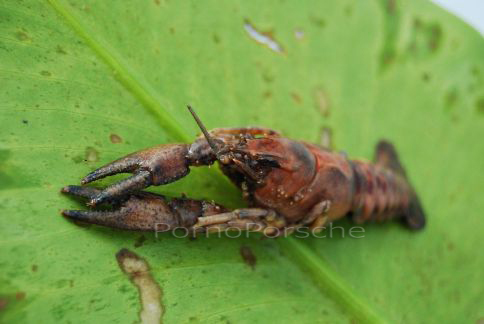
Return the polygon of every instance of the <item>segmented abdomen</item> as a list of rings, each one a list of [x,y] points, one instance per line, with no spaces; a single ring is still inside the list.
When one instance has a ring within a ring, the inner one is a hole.
[[[390,170],[377,165],[372,164],[359,161],[351,161],[354,175],[354,195],[352,207],[353,220],[358,223],[362,223],[368,221],[380,221],[403,216],[404,211],[407,209],[411,198],[411,188],[407,183],[406,179]]]

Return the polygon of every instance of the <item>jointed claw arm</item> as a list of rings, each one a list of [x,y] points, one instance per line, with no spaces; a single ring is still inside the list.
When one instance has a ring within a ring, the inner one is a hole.
[[[152,185],[160,185],[170,183],[186,176],[189,172],[189,165],[201,165],[212,164],[215,160],[215,155],[201,143],[193,149],[196,142],[192,145],[182,144],[162,145],[136,152],[108,164],[90,173],[81,180],[81,184],[86,184],[105,177],[120,173],[132,173],[133,175],[114,184],[92,195],[87,205],[94,206],[100,204],[112,198],[119,197],[131,192],[137,191]]]

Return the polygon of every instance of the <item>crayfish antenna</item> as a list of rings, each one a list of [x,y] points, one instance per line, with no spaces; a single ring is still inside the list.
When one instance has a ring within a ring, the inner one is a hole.
[[[198,116],[190,105],[187,105],[188,110],[189,110],[205,137],[208,143],[212,149],[215,154],[218,155],[219,151],[219,149],[214,141],[201,121]]]

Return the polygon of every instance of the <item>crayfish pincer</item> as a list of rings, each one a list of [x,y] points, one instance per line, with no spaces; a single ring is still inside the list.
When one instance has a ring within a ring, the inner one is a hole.
[[[167,144],[135,152],[93,171],[81,180],[82,185],[117,173],[133,173],[129,177],[103,189],[84,186],[67,186],[62,189],[63,193],[86,198],[90,207],[109,205],[111,209],[63,210],[63,215],[71,219],[116,228],[143,231],[166,231],[179,227],[195,232],[229,231],[234,229],[262,232],[269,236],[278,236],[281,231],[290,232],[302,227],[317,228],[348,215],[357,223],[395,219],[402,221],[408,228],[416,230],[425,227],[425,216],[417,194],[409,182],[392,144],[386,141],[377,143],[374,162],[369,163],[348,159],[345,155],[332,152],[319,146],[286,138],[274,130],[256,127],[220,128],[207,131],[194,111],[188,107],[203,134],[191,144]],[[210,165],[217,161],[222,171],[242,192],[250,207],[231,210],[213,202],[183,198],[169,199],[163,196],[141,191],[145,187],[167,184],[186,176],[192,167]]]

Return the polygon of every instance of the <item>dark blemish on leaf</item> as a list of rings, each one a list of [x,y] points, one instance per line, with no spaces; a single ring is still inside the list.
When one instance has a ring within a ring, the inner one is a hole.
[[[330,107],[331,109],[330,101],[326,92],[323,88],[319,87],[315,89],[314,94],[315,107],[323,117],[328,117],[330,114]]]
[[[388,66],[395,62],[396,56],[396,54],[394,50],[392,49],[386,49],[382,54],[381,62],[382,66]]]
[[[72,156],[72,161],[77,164],[82,162],[84,161],[84,157],[80,156],[74,156],[73,158]]]
[[[24,120],[26,119],[22,120],[23,125],[24,124],[28,124],[28,120]]]
[[[456,89],[451,89],[445,94],[444,99],[444,100],[446,111],[450,112],[457,102],[458,100],[458,93]]]
[[[414,18],[413,23],[413,25],[414,29],[418,29],[422,28],[423,24],[421,20],[418,18]]]
[[[111,134],[110,137],[110,141],[114,144],[120,143],[122,142],[122,138],[119,135],[115,134]]]
[[[276,52],[281,53],[285,52],[282,46],[274,39],[273,32],[271,31],[260,32],[246,19],[244,23],[244,28],[250,37],[260,44],[264,45],[270,49]]]
[[[326,21],[324,19],[314,16],[309,16],[309,18],[310,22],[316,26],[316,27],[320,28],[324,28],[326,25]]]
[[[441,44],[442,34],[442,30],[439,24],[430,27],[430,36],[429,40],[428,45],[431,51],[435,52],[440,46]]]
[[[477,112],[481,114],[484,114],[484,97],[481,97],[477,99],[475,104]]]
[[[56,48],[56,52],[60,54],[64,54],[64,55],[68,53],[59,45],[57,45]]]
[[[347,17],[351,17],[353,13],[353,6],[351,5],[347,5],[344,10],[344,12]]]
[[[172,35],[175,34],[176,31],[174,27],[170,27],[169,30],[169,31]]]
[[[396,1],[388,0],[381,0],[377,2],[379,3],[384,13],[383,18],[383,41],[381,49],[380,48],[379,63],[380,71],[384,71],[397,61],[397,43],[400,30],[400,17],[399,12]]]
[[[9,302],[6,298],[0,298],[0,311],[3,311],[7,306]]]
[[[477,66],[473,66],[471,69],[471,74],[475,77],[479,77],[479,68]]]
[[[425,82],[429,82],[431,78],[431,75],[429,73],[425,72],[423,73],[422,74],[422,80]]]
[[[28,34],[22,31],[20,31],[16,33],[16,38],[21,41],[25,41],[30,40],[30,38]]]
[[[139,315],[142,323],[161,323],[162,317],[164,310],[161,302],[162,294],[161,288],[151,275],[150,268],[147,262],[133,252],[127,249],[121,249],[116,255],[119,266],[124,273],[127,274],[132,283],[137,287],[139,293],[141,305],[141,310]]]
[[[291,95],[292,98],[296,104],[300,104],[302,103],[302,99],[300,95],[298,93],[292,92]]]
[[[436,53],[441,46],[443,37],[443,32],[440,24],[436,23],[423,22],[420,18],[414,18],[413,25],[407,52],[411,57],[419,59],[426,58],[432,54]]]
[[[220,37],[216,34],[213,34],[212,38],[215,43],[218,44],[219,44],[221,40],[220,41]]]
[[[246,246],[241,246],[239,251],[242,258],[244,262],[248,265],[253,269],[255,269],[255,266],[257,262],[256,256],[255,256],[250,247]]]
[[[192,322],[193,322],[197,321],[197,317],[193,316],[191,316],[190,318],[189,316],[189,321]]]
[[[47,76],[45,77],[51,76],[51,73],[48,71],[44,71],[46,70],[42,71],[39,73],[43,76]]]
[[[453,251],[455,249],[455,245],[451,242],[448,242],[446,247],[448,251]]]
[[[38,268],[39,267],[35,264],[34,263],[31,267],[31,271],[33,272],[37,272]]]
[[[21,301],[21,300],[25,299],[26,295],[26,293],[24,292],[20,291],[15,294],[15,298],[17,301]]]
[[[87,147],[85,153],[85,161],[90,162],[95,162],[99,161],[99,153],[95,148],[91,147]]]
[[[323,127],[321,131],[320,140],[320,145],[325,148],[331,149],[333,148],[332,143],[332,132],[330,128],[328,127]]]
[[[396,11],[396,0],[387,0],[387,3],[386,7],[388,14],[394,14]]]
[[[160,4],[160,0],[154,0],[154,2],[158,7]]]
[[[268,99],[272,97],[272,92],[269,90],[268,90],[264,92],[263,91],[262,96],[267,99]]]
[[[69,280],[65,279],[61,279],[55,282],[56,287],[61,288],[65,287],[69,285]]]
[[[141,235],[141,236],[137,238],[134,244],[134,247],[137,248],[143,246],[144,242],[146,241],[146,237],[143,235]]]
[[[122,286],[118,288],[118,291],[122,293],[127,293],[129,290],[127,286],[126,285],[122,285]]]
[[[269,71],[264,71],[262,75],[263,80],[268,83],[272,83],[273,82],[275,78],[273,74]]]

